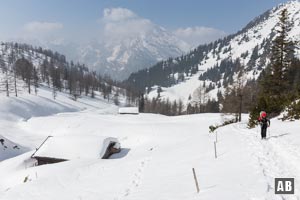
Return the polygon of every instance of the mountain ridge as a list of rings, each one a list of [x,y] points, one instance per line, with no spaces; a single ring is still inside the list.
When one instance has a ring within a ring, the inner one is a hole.
[[[299,36],[299,31],[298,24],[300,24],[300,1],[290,1],[290,2],[276,6],[250,21],[245,27],[236,33],[215,41],[209,44],[199,46],[187,54],[180,57],[173,58],[160,62],[149,68],[132,74],[126,82],[133,87],[135,87],[141,91],[148,93],[148,97],[155,98],[158,96],[172,100],[176,100],[180,99],[187,103],[189,98],[193,95],[197,88],[205,86],[205,89],[208,90],[210,98],[216,98],[219,91],[224,92],[228,85],[232,85],[237,78],[238,73],[242,70],[234,64],[236,60],[239,60],[243,70],[245,82],[257,79],[259,75],[269,62],[270,49],[272,41],[275,35],[275,27],[278,21],[278,16],[282,9],[288,8],[290,21],[293,21],[293,26],[290,35],[292,40],[298,40]],[[211,77],[212,74],[218,78]],[[215,72],[208,74],[214,70]]]

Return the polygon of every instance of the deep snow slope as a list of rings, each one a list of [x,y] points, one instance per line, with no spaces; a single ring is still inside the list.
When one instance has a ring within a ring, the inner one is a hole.
[[[25,153],[27,151],[29,151],[29,149],[19,145],[15,143],[0,135],[0,163],[3,160]]]
[[[6,97],[4,93],[0,93],[0,161],[23,153],[28,150],[36,148],[37,146],[31,144],[38,144],[41,138],[45,138],[42,134],[40,137],[37,133],[40,125],[44,123],[39,124],[35,129],[31,131],[34,135],[32,138],[25,134],[23,130],[19,128],[19,124],[24,121],[25,122],[30,119],[35,117],[48,116],[54,115],[60,113],[70,113],[81,111],[83,112],[87,110],[98,110],[98,112],[109,113],[117,113],[117,107],[113,105],[113,102],[108,102],[101,97],[97,92],[95,99],[84,96],[75,101],[70,98],[68,94],[59,92],[58,93],[55,101],[52,96],[52,90],[46,87],[41,86],[38,90],[38,95],[29,94],[25,91],[19,91],[19,97],[10,96],[12,97]]]
[[[81,111],[60,113],[49,116],[33,117],[25,121],[14,122],[15,126],[6,128],[14,133],[8,135],[20,144],[33,149],[39,145],[48,135],[75,135],[84,137],[86,135],[109,136],[118,138],[121,143],[122,149],[121,153],[114,155],[112,159],[107,160],[95,159],[81,159],[55,164],[32,167],[33,162],[30,158],[32,151],[10,159],[0,162],[0,198],[7,200],[25,200],[56,199],[69,200],[78,199],[93,200],[103,199],[107,200],[136,199],[174,199],[203,199],[207,200],[224,199],[266,199],[270,200],[283,199],[300,199],[299,186],[296,190],[296,195],[283,196],[274,194],[274,177],[294,177],[297,185],[300,180],[300,149],[299,122],[282,122],[276,119],[272,120],[272,126],[267,141],[261,141],[257,129],[247,130],[245,121],[218,129],[217,148],[218,159],[214,158],[214,148],[215,134],[208,133],[208,125],[221,123],[223,117],[218,114],[203,114],[173,117],[151,114],[129,115],[115,115],[112,108],[90,108]],[[191,168],[195,168],[200,186],[200,193],[197,195]],[[246,114],[243,119],[247,120]]]

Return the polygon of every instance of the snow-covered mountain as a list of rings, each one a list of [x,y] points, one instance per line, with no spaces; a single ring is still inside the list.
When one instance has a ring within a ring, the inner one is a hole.
[[[151,68],[134,73],[128,78],[128,83],[142,90],[152,87],[152,91],[149,93],[150,98],[158,96],[157,89],[159,85],[162,89],[160,93],[161,97],[173,100],[180,99],[186,102],[189,96],[193,96],[194,91],[205,83],[206,88],[210,91],[209,94],[211,98],[216,98],[218,91],[224,91],[227,86],[233,84],[237,79],[237,75],[243,70],[244,73],[242,79],[245,82],[249,80],[257,79],[260,73],[266,66],[269,63],[270,49],[272,42],[276,34],[275,29],[278,22],[280,13],[286,8],[289,14],[289,19],[292,23],[291,31],[289,33],[289,37],[295,41],[299,41],[300,35],[300,1],[291,1],[285,4],[282,4],[272,9],[257,17],[241,30],[234,34],[206,45],[201,45],[186,55],[158,63]],[[238,58],[242,67],[239,67],[236,61]],[[299,55],[299,51],[296,51],[296,55]]]
[[[147,19],[141,17],[126,8],[106,8],[103,12],[103,16],[100,21],[101,30],[94,40],[82,44],[75,49],[74,56],[70,58],[86,64],[93,69],[104,74],[109,74],[113,79],[123,80],[129,77],[130,73],[149,67],[159,61],[171,57],[175,57],[181,55],[190,49],[189,45],[181,40],[171,32]]]
[[[159,61],[171,57],[176,57],[188,51],[189,47],[186,43],[180,40],[170,33],[161,27],[153,24],[153,29],[148,30],[132,37],[122,38],[122,40],[114,39],[109,39],[105,41],[92,41],[87,44],[83,44],[77,47],[74,53],[69,53],[71,60],[77,60],[87,65],[92,69],[104,74],[109,74],[113,79],[122,80],[128,78],[131,73],[149,67]]]

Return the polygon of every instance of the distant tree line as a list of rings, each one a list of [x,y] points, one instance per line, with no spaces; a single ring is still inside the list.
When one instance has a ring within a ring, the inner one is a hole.
[[[163,100],[156,98],[148,99],[147,97],[143,100],[144,102],[144,107],[142,111],[146,113],[157,113],[165,115],[172,116],[180,115],[184,113],[184,106],[182,101],[181,100],[177,101],[170,101],[169,99]]]
[[[167,98],[167,99],[154,98],[150,99],[146,97],[141,100],[140,98],[140,104],[144,105],[140,107],[140,112],[149,113],[154,113],[161,114],[169,116],[173,116],[189,114],[205,113],[206,112],[216,113],[219,112],[219,106],[218,102],[214,100],[210,100],[206,103],[201,106],[197,103],[192,104],[190,103],[186,106],[181,99],[172,101]]]

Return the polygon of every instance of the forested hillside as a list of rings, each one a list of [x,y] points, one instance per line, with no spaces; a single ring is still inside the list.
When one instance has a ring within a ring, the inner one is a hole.
[[[128,104],[134,103],[134,99],[129,91],[126,91],[117,87],[118,83],[113,81],[108,76],[102,76],[94,71],[90,71],[84,64],[69,62],[67,61],[65,56],[47,49],[43,49],[40,47],[35,47],[26,44],[12,43],[1,43],[0,48],[0,92],[5,93],[7,97],[12,95],[17,96],[21,93],[26,91],[29,93],[38,93],[38,88],[42,85],[51,88],[53,92],[53,98],[56,99],[57,91],[69,93],[71,97],[75,100],[82,95],[93,97],[95,96],[95,92],[99,92],[106,100],[114,100],[117,105],[119,96],[120,94],[128,96]]]
[[[258,25],[264,22],[269,16],[272,10],[269,10],[249,23],[246,27],[236,33],[208,44],[201,45],[186,55],[175,58],[169,58],[168,60],[160,62],[150,68],[142,70],[136,73],[132,73],[130,77],[128,78],[127,83],[143,91],[147,88],[151,89],[152,86],[157,85],[164,87],[170,87],[180,83],[200,72],[199,79],[204,81],[205,80],[212,81],[215,86],[221,85],[227,86],[228,84],[232,84],[233,77],[235,73],[242,69],[236,67],[238,58],[244,59],[242,64],[246,65],[246,71],[252,71],[256,74],[261,71],[263,66],[266,62],[267,56],[270,53],[269,48],[272,40],[274,36],[274,32],[271,32],[270,37],[263,39],[261,44],[255,45],[253,49],[246,49],[246,51],[242,52],[238,55],[233,55],[233,48],[231,42],[234,40],[238,40],[237,46],[251,41],[251,39],[247,32],[255,30]],[[266,49],[259,56],[259,49]],[[255,65],[255,63],[260,63],[260,65]]]

